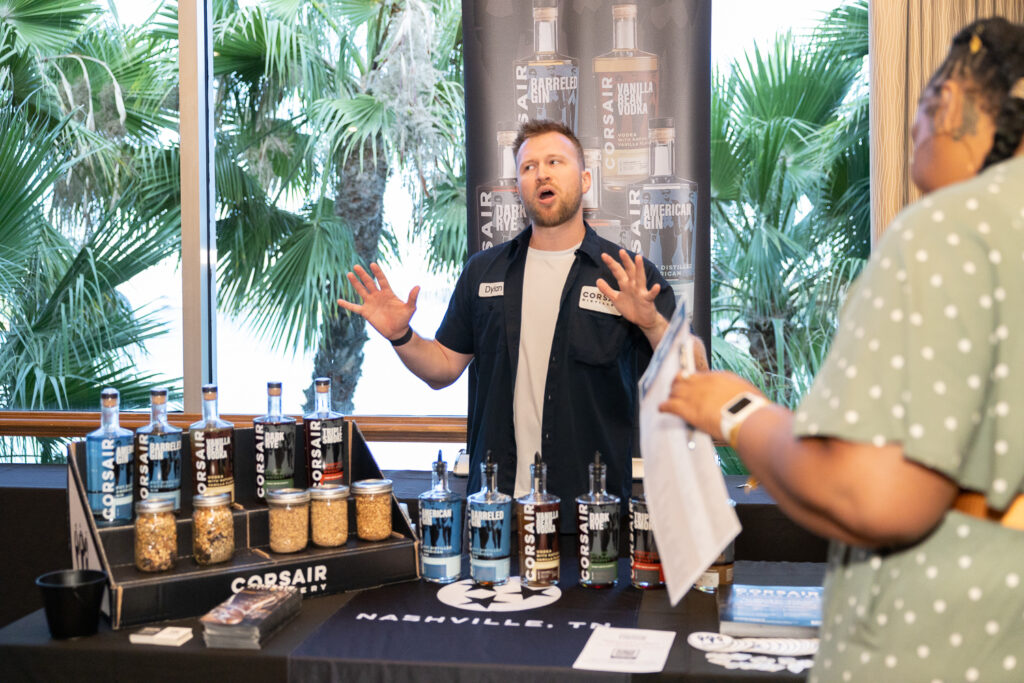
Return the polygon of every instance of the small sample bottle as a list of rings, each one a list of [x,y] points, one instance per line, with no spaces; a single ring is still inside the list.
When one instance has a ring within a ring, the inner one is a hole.
[[[308,485],[313,487],[328,483],[339,484],[343,483],[344,474],[345,450],[344,444],[345,422],[343,414],[331,411],[331,382],[329,378],[319,377],[314,380],[314,411],[303,416],[307,465]]]
[[[135,505],[134,550],[135,567],[144,572],[158,572],[167,570],[173,567],[177,552],[176,520],[174,514],[174,501],[168,498],[160,499],[139,500]]]
[[[419,511],[419,528],[421,539],[421,574],[424,580],[431,582],[445,584],[458,580],[461,572],[462,500],[449,487],[447,468],[440,451],[433,467],[431,489],[418,495]]]
[[[493,586],[505,584],[510,578],[510,534],[512,497],[499,491],[497,487],[497,466],[488,454],[487,460],[481,464],[483,486],[481,490],[469,496],[467,502],[470,531],[470,575],[476,583],[483,586]]]
[[[590,493],[576,498],[579,533],[579,545],[578,552],[580,585],[592,588],[613,587],[617,583],[620,534],[620,498],[606,492],[606,465],[600,462],[600,454],[596,452],[594,463],[588,465],[590,485]]]
[[[294,480],[296,419],[282,415],[282,382],[267,382],[268,406],[267,414],[253,419],[255,452],[256,486],[257,498],[264,499],[268,491],[294,487]]]
[[[192,458],[193,491],[200,495],[214,495],[220,493],[228,493],[230,503],[234,501],[234,429],[233,424],[220,419],[217,402],[218,390],[215,384],[202,385],[203,409],[203,419],[190,425],[189,434]]]
[[[182,463],[182,430],[169,424],[167,420],[167,391],[164,387],[150,390],[151,410],[151,419],[150,423],[137,429],[134,438],[135,463],[138,486],[138,496],[140,500],[155,499],[170,499],[173,504],[172,509],[176,512],[180,510],[180,494]]]
[[[305,549],[308,543],[309,533],[309,510],[310,494],[306,489],[282,488],[283,489],[267,490],[266,501],[268,505],[269,541],[270,549],[276,553],[290,553]]]
[[[86,436],[86,488],[90,509],[98,525],[102,526],[126,523],[132,521],[133,479],[133,461],[132,432],[119,426],[119,392],[111,387],[101,390],[101,427]]]
[[[533,586],[558,584],[560,569],[559,542],[559,520],[560,498],[546,491],[547,468],[538,451],[535,455],[534,463],[530,465],[531,479],[531,489],[529,493],[517,499],[519,518],[518,532],[520,573],[524,583]]]
[[[193,497],[193,558],[198,565],[212,565],[230,560],[234,552],[234,529],[230,494],[225,492],[210,494],[198,494]]]
[[[534,35],[534,53],[529,59],[515,60],[514,65],[514,104],[518,120],[524,122],[534,119],[546,119],[558,122],[576,132],[578,120],[579,71],[578,60],[558,53],[558,0],[533,0]]]
[[[360,539],[368,541],[378,541],[390,538],[392,530],[392,481],[388,479],[368,479],[352,483],[351,489],[356,505],[356,522],[357,534]]]
[[[645,496],[641,494],[630,499],[630,540],[631,582],[634,587],[644,589],[656,588],[664,586],[664,577],[660,558],[655,541]]]
[[[313,543],[322,547],[336,547],[347,543],[349,529],[348,510],[349,486],[334,484],[329,484],[309,489],[311,497],[311,532]]]

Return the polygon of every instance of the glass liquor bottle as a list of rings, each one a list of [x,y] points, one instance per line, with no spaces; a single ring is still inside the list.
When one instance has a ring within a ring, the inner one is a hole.
[[[530,465],[531,477],[531,489],[529,493],[517,499],[519,516],[519,555],[520,573],[524,582],[529,585],[550,585],[558,583],[560,566],[559,545],[559,520],[560,498],[546,491],[547,465],[541,461],[541,455],[536,453],[534,463]]]
[[[656,115],[658,96],[658,56],[637,49],[637,4],[616,4],[612,6],[613,24],[613,50],[593,59],[599,126],[603,132],[604,166],[603,182],[606,189],[622,191],[631,183],[643,180],[649,175],[648,142],[648,119]]]
[[[345,420],[342,414],[331,410],[331,380],[325,376],[314,379],[314,411],[303,417],[307,463],[308,483],[312,488],[326,484],[342,484],[344,479],[345,450],[344,446]]]
[[[591,185],[588,191],[582,197],[583,216],[586,223],[592,227],[598,235],[624,248],[629,249],[628,240],[628,232],[623,230],[623,221],[618,217],[604,210],[602,206],[602,153],[598,138],[591,136],[580,138],[584,153],[585,169],[591,173]]]
[[[493,586],[505,584],[510,577],[510,534],[512,497],[497,490],[497,466],[488,454],[487,460],[481,464],[483,486],[480,491],[469,496],[467,501],[470,530],[470,575],[476,583],[483,586]]]
[[[256,469],[256,495],[263,501],[267,491],[293,487],[294,481],[296,422],[294,418],[282,415],[282,386],[281,382],[267,382],[268,405],[267,414],[253,419]]]
[[[533,7],[534,31],[534,54],[527,59],[516,60],[514,64],[515,108],[518,121],[523,122],[533,119],[547,119],[559,122],[576,132],[578,119],[579,68],[577,59],[559,54],[557,48],[558,26],[558,0],[534,0]]]
[[[695,207],[697,184],[674,176],[675,129],[672,118],[657,118],[650,121],[650,154],[652,173],[645,181],[630,186],[628,193],[631,238],[639,242],[640,252],[658,266],[663,276],[671,283],[692,282],[693,274]]]
[[[150,390],[151,410],[151,419],[150,423],[137,429],[134,438],[135,463],[138,486],[138,496],[140,500],[151,499],[155,500],[168,499],[173,501],[173,511],[180,511],[180,494],[182,463],[182,430],[169,424],[167,420],[167,391],[164,387]]]
[[[447,466],[439,450],[437,459],[433,465],[431,489],[418,495],[419,509],[419,525],[422,544],[421,549],[421,575],[426,581],[444,584],[459,580],[461,570],[462,510],[462,500],[449,489]]]
[[[111,387],[101,390],[101,426],[86,436],[86,488],[90,509],[98,525],[103,526],[131,522],[132,518],[133,486],[133,463],[132,432],[119,426],[119,392]]]
[[[203,419],[190,425],[189,434],[192,459],[193,490],[195,494],[211,496],[227,492],[230,496],[230,500],[234,502],[234,470],[233,463],[234,441],[234,424],[220,419],[217,404],[218,390],[215,384],[206,384],[202,386],[203,408]]]
[[[620,533],[620,498],[606,492],[606,466],[600,462],[600,454],[596,453],[594,462],[588,466],[590,485],[589,493],[576,499],[579,531],[579,547],[578,551],[580,584],[585,587],[602,588],[614,586],[617,580]]]
[[[629,500],[629,541],[631,582],[634,587],[644,589],[663,587],[665,583],[662,565],[655,540],[645,495],[641,494]]]
[[[517,188],[515,156],[513,150],[514,142],[517,135],[517,125],[511,122],[502,122],[498,124],[497,139],[499,150],[500,177],[492,182],[478,186],[476,191],[477,221],[480,250],[509,241],[519,234],[527,225],[528,219]]]

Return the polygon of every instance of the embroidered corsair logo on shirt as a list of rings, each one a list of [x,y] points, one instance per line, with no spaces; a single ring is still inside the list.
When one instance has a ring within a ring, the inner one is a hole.
[[[481,298],[503,296],[504,282],[493,282],[491,283],[480,283],[479,287],[478,296]]]
[[[621,316],[621,314],[615,307],[611,299],[606,296],[595,286],[585,286],[581,288],[579,307],[585,309],[617,316]]]
[[[519,577],[512,577],[505,585],[485,588],[478,586],[471,578],[447,585],[438,591],[437,597],[444,604],[464,610],[491,612],[511,612],[528,610],[546,606],[555,602],[561,597],[561,591],[556,585],[531,587],[521,584]]]

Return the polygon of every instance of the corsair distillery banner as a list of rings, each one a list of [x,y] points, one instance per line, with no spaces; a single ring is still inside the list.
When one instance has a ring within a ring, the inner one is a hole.
[[[652,260],[697,316],[698,334],[708,306],[709,202],[710,4],[704,0],[638,0],[632,4],[607,0],[535,0],[531,3],[503,0],[464,0],[468,179],[468,237],[470,254],[514,238],[528,222],[516,189],[516,167],[512,146],[518,124],[531,118],[555,119],[571,127],[581,140],[594,183],[583,199],[585,220],[604,237]]]

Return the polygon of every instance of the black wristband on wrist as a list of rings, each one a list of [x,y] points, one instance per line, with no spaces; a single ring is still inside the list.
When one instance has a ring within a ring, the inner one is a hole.
[[[409,342],[412,338],[414,333],[410,325],[404,334],[400,338],[394,339],[388,339],[393,347],[401,346]]]

